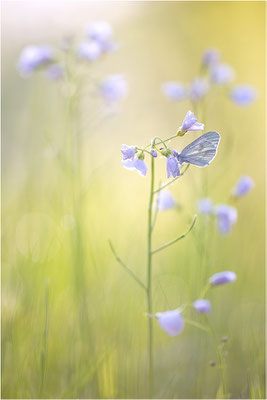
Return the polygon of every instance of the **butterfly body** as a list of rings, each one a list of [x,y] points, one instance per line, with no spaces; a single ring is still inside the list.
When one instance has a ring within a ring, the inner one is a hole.
[[[202,168],[208,166],[217,154],[217,150],[220,139],[219,133],[215,132],[207,132],[191,143],[183,149],[181,153],[174,152],[174,155],[177,159],[180,165],[184,163],[192,164]]]

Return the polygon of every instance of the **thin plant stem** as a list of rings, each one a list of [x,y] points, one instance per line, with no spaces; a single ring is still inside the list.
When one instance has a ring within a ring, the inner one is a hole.
[[[40,361],[41,367],[41,376],[40,387],[39,391],[40,397],[42,396],[44,384],[46,366],[47,352],[47,348],[48,328],[48,304],[49,298],[48,300],[49,294],[49,283],[50,282],[46,281],[45,288],[45,320],[42,338],[42,344]]]
[[[169,242],[166,243],[160,247],[152,251],[152,254],[154,254],[170,246],[180,240],[186,237],[190,232],[193,228],[195,224],[197,217],[197,215],[194,215],[193,219],[190,226],[189,227],[185,233],[184,231],[184,233],[173,240]]]
[[[142,283],[142,282],[135,274],[120,258],[117,254],[115,250],[111,241],[109,239],[109,244],[112,252],[114,256],[117,261],[132,277],[144,290],[147,290],[146,286]]]
[[[154,194],[154,157],[151,157],[151,176],[150,193],[148,211],[148,236],[147,241],[148,245],[147,250],[147,314],[153,314],[152,307],[152,278],[151,274],[152,264],[152,209]],[[148,352],[149,374],[149,397],[152,398],[153,394],[153,320],[150,318],[148,318]]]
[[[159,191],[158,193],[156,203],[155,208],[153,220],[152,225],[152,232],[154,228],[156,223],[158,213],[159,209],[158,207],[159,203]],[[159,187],[161,187],[161,180],[159,183]]]
[[[182,171],[180,175],[174,178],[170,181],[164,185],[158,188],[158,189],[154,191],[154,195],[155,194],[166,188],[166,187],[170,185],[175,181],[185,174],[185,173],[188,169],[190,165],[191,164],[187,164],[184,170],[185,171]]]
[[[227,380],[226,370],[225,361],[222,349],[223,348],[219,345],[218,345],[216,336],[214,331],[210,325],[207,317],[206,315],[206,320],[208,331],[212,339],[213,339],[217,354],[219,363],[219,370],[220,372],[223,389],[223,394],[225,399],[229,399],[228,381]]]

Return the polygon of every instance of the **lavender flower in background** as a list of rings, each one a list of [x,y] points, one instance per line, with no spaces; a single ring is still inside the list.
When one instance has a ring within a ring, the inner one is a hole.
[[[210,281],[211,285],[216,286],[225,284],[233,282],[237,279],[235,272],[229,271],[224,271],[215,274],[209,279],[209,283]]]
[[[213,65],[210,71],[211,79],[213,83],[221,85],[226,84],[232,82],[235,76],[235,74],[233,68],[229,65],[225,63],[221,63],[219,64]]]
[[[121,75],[111,75],[103,81],[100,85],[100,91],[102,95],[102,96],[107,103],[111,103],[116,102],[127,96],[128,90],[128,86],[127,82],[123,76]]]
[[[122,144],[121,152],[123,155],[123,160],[125,160],[129,159],[133,160],[134,157],[136,152],[136,147],[134,146],[128,146],[124,144]]]
[[[205,50],[203,54],[202,61],[205,66],[210,66],[216,64],[220,61],[221,57],[221,55],[219,51],[215,48],[209,48]]]
[[[225,204],[221,204],[221,205],[216,206],[214,210],[217,220],[217,227],[220,233],[224,235],[228,234],[231,230],[233,225],[237,220],[237,212],[236,208],[229,206]]]
[[[163,190],[159,192],[157,203],[158,210],[161,211],[171,209],[176,207],[177,205],[177,203],[173,197],[170,191],[166,190]]]
[[[77,49],[77,54],[79,58],[92,62],[98,59],[101,55],[102,51],[100,46],[98,42],[94,40],[90,40],[92,41],[86,42],[86,41],[79,44],[78,48]]]
[[[172,175],[175,179],[175,177],[180,176],[180,171],[177,159],[174,155],[168,155],[167,157],[166,164],[167,172],[167,176],[169,179]]]
[[[183,331],[185,324],[184,319],[180,311],[178,310],[170,310],[172,311],[168,311],[161,313],[157,313],[156,316],[158,318],[158,322],[160,326],[167,334],[171,336],[175,336],[179,334]]]
[[[202,198],[198,200],[197,204],[197,208],[200,213],[204,215],[208,215],[212,214],[213,210],[213,201],[209,198]]]
[[[193,304],[193,306],[197,312],[207,314],[211,312],[211,305],[209,300],[205,299],[197,299]]]
[[[197,122],[197,118],[194,116],[193,112],[189,111],[188,111],[185,117],[181,127],[179,129],[179,136],[183,136],[187,131],[199,131],[204,130],[204,124],[200,123]]]
[[[137,157],[133,158],[135,159],[129,159],[123,160],[121,161],[123,166],[127,169],[132,170],[136,169],[139,173],[142,176],[146,176],[146,175],[148,168],[144,161],[144,160],[141,159]]]
[[[26,77],[31,75],[33,71],[34,71],[39,67],[46,65],[54,60],[54,53],[53,49],[49,46],[26,46],[22,51],[19,60],[18,64],[18,68],[22,76]]]
[[[57,64],[52,64],[54,65],[49,66],[46,71],[48,77],[52,80],[58,80],[62,78],[64,73],[64,68],[61,66]]]
[[[171,100],[175,101],[184,100],[187,96],[188,91],[187,90],[183,85],[177,82],[173,82],[171,81],[163,84],[161,88],[162,88],[162,92],[163,92],[165,96],[169,97]]]
[[[111,26],[108,22],[104,21],[96,21],[89,25],[87,32],[88,36],[92,39],[98,43],[102,51],[106,52],[113,51],[117,48],[117,44],[111,40],[113,34],[113,30]]]
[[[208,92],[210,88],[210,86],[206,79],[202,78],[197,78],[193,80],[190,86],[189,92],[189,96],[191,100],[195,102],[201,100]]]
[[[249,85],[237,85],[231,89],[230,94],[229,94],[232,101],[238,105],[242,107],[244,107],[248,106],[256,100],[257,94],[255,88]]]
[[[245,195],[249,193],[254,186],[254,182],[252,178],[248,176],[242,176],[239,180],[236,185],[232,190],[232,195],[235,197],[240,197]]]

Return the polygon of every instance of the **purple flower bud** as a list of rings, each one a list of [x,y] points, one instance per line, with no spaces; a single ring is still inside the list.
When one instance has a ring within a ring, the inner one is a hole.
[[[128,91],[128,86],[127,82],[123,76],[119,75],[112,75],[107,78],[101,83],[100,90],[103,97],[107,102],[115,102],[123,98],[127,95]]]
[[[151,154],[155,159],[157,156],[157,151],[153,150],[152,149]]]
[[[202,78],[197,78],[191,83],[190,88],[190,99],[193,101],[198,101],[202,99],[208,92],[210,87],[209,84],[206,79]]]
[[[214,274],[209,280],[209,282],[214,286],[222,285],[225,284],[230,283],[235,281],[237,277],[235,273],[236,272],[228,271],[225,271]]]
[[[211,199],[209,198],[201,198],[200,200],[199,198],[197,205],[198,211],[202,214],[207,215],[212,213],[213,211],[213,203]]]
[[[207,48],[203,54],[203,56],[202,60],[204,65],[209,66],[215,64],[219,62],[221,57],[220,52],[215,48]]]
[[[128,146],[124,144],[122,144],[121,152],[123,155],[123,160],[125,160],[129,159],[133,160],[134,157],[136,152],[136,147],[134,146]]]
[[[83,42],[79,44],[77,51],[77,53],[78,57],[91,62],[96,60],[100,57],[102,52],[101,49],[101,48],[97,41],[92,40],[88,42]]]
[[[174,208],[178,205],[177,204],[171,193],[167,190],[162,190],[159,192],[158,203],[158,210],[162,211]]]
[[[162,92],[163,92],[165,96],[169,97],[171,100],[176,101],[182,100],[186,98],[187,96],[187,90],[184,86],[179,83],[170,81],[163,84],[161,88],[162,88]]]
[[[89,25],[87,32],[90,38],[99,42],[102,43],[109,41],[113,34],[113,31],[111,26],[108,22],[104,21],[95,21]]]
[[[47,64],[53,61],[54,57],[53,53],[53,49],[49,46],[28,46],[23,49],[18,62],[18,68],[22,76],[30,76],[33,71],[39,67]]]
[[[145,176],[148,169],[148,168],[144,161],[140,159],[137,157],[133,158],[135,159],[129,159],[123,160],[121,161],[124,167],[127,169],[131,170],[136,169],[139,173],[140,175]]]
[[[245,195],[249,193],[252,188],[254,187],[254,183],[253,179],[248,176],[242,176],[239,180],[236,185],[233,189],[232,191],[232,195],[235,197],[240,197]]]
[[[181,333],[184,328],[185,324],[184,319],[180,311],[176,310],[170,310],[172,311],[168,311],[161,313],[157,313],[156,315],[158,319],[158,322],[160,326],[167,334],[171,336],[175,336]]]
[[[178,162],[175,156],[171,155],[170,154],[167,158],[166,164],[167,172],[167,176],[169,179],[172,175],[175,179],[175,177],[180,176],[180,171],[179,167]]]
[[[196,311],[198,311],[200,313],[204,313],[206,314],[211,312],[211,305],[209,300],[205,299],[197,299],[193,304],[194,307]]]
[[[222,63],[220,64],[214,65],[211,69],[210,74],[211,72],[211,80],[216,84],[226,84],[232,82],[235,76],[234,69],[233,71],[232,67],[227,64]]]
[[[188,111],[185,117],[181,127],[178,129],[183,133],[184,133],[188,131],[197,131],[204,130],[204,124],[200,123],[197,122],[197,118],[194,116],[193,112],[189,111]]]
[[[257,95],[257,93],[254,87],[247,85],[238,85],[234,87],[233,87],[231,91],[230,92],[230,97],[233,102],[242,107],[245,107],[250,105],[256,99]]]
[[[237,212],[236,208],[223,204],[222,204],[215,207],[215,214],[217,218],[217,227],[220,233],[224,235],[230,233],[231,230],[233,225],[237,220]]]
[[[62,78],[63,77],[63,73],[64,71],[63,67],[57,64],[56,64],[49,66],[46,71],[48,77],[53,80],[58,80]]]

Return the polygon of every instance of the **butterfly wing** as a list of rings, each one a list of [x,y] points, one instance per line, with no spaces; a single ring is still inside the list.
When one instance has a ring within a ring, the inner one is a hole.
[[[185,162],[186,163],[193,164],[200,167],[204,167],[210,164],[211,161],[213,160],[217,153],[217,150],[220,139],[219,133],[215,132],[207,132],[191,143],[183,149],[179,156],[179,162],[181,163]]]

